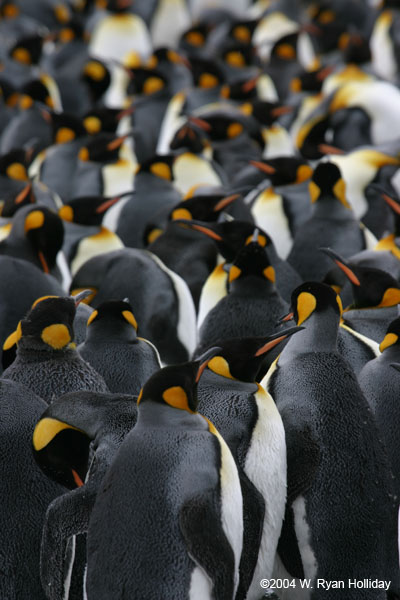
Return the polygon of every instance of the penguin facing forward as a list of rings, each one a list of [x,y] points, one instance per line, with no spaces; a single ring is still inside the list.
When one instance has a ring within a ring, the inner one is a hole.
[[[213,348],[197,361],[166,367],[151,376],[138,397],[138,417],[136,425],[126,437],[103,481],[95,502],[88,528],[88,563],[86,587],[88,600],[122,599],[126,595],[148,599],[169,598],[180,600],[192,598],[234,600],[238,582],[238,572],[243,536],[242,498],[236,465],[228,446],[212,424],[197,412],[197,383],[207,363],[217,351]]]
[[[312,177],[309,187],[311,201],[314,205],[314,209],[310,219],[303,224],[294,236],[293,245],[288,256],[288,261],[304,279],[321,280],[330,268],[331,264],[328,257],[318,255],[316,251],[321,246],[330,246],[347,257],[360,251],[367,247],[365,235],[358,220],[354,216],[346,197],[346,186],[338,167],[332,163],[327,162],[318,164]]]
[[[262,383],[275,400],[285,428],[287,449],[288,485],[286,514],[278,547],[279,560],[276,565],[276,577],[288,572],[293,577],[311,579],[314,587],[302,598],[323,599],[328,591],[315,585],[316,579],[341,580],[373,578],[390,580],[395,590],[398,585],[397,510],[387,455],[371,410],[352,371],[338,352],[336,344],[342,304],[330,286],[315,282],[306,282],[293,291],[291,308],[298,326],[303,326],[305,330],[290,338],[275,364],[270,369]],[[348,587],[344,595],[349,599],[386,599],[386,592],[373,589],[356,590]],[[329,598],[343,598],[343,590],[330,589]],[[282,598],[301,597],[291,591]]]
[[[65,487],[47,479],[34,462],[30,446],[32,430],[47,404],[29,389],[19,383],[8,380],[0,380],[0,404],[2,417],[0,425],[2,456],[0,471],[3,481],[0,505],[0,536],[2,551],[0,590],[0,598],[18,598],[22,600],[45,600],[45,595],[41,585],[39,564],[42,530],[48,505],[58,496],[65,493]]]
[[[228,294],[223,298],[209,311],[202,324],[199,331],[199,341],[196,352],[200,353],[204,349],[219,340],[235,337],[243,337],[267,335],[274,331],[279,318],[287,310],[288,306],[277,290],[275,284],[275,271],[270,262],[266,249],[256,241],[251,241],[239,251],[229,270],[228,281]],[[258,230],[254,239],[257,240]]]
[[[244,598],[260,600],[260,579],[271,576],[279,536],[284,515],[286,496],[286,447],[282,420],[273,400],[256,381],[265,356],[285,339],[300,329],[295,327],[269,337],[243,338],[232,339],[221,342],[218,354],[212,358],[199,383],[198,392],[198,410],[215,425],[228,445],[238,466],[243,498],[244,522],[244,536],[242,556],[240,566],[240,581],[236,599]]]
[[[46,297],[38,299],[26,316],[19,323],[16,331],[9,336],[3,346],[5,350],[16,342],[18,347],[16,359],[3,373],[2,378],[17,381],[27,386],[46,402],[51,402],[53,398],[67,391],[87,389],[106,393],[108,389],[102,377],[78,355],[74,342],[73,322],[77,305],[87,294],[86,290],[74,298],[68,297]]]
[[[138,326],[130,305],[127,301],[110,300],[99,305],[97,309],[92,312],[87,322],[87,333],[85,341],[76,348],[82,357],[87,362],[102,376],[111,392],[137,395],[148,378],[161,367],[158,351],[152,343],[145,339],[138,337],[137,332]]]
[[[400,318],[398,317],[388,325],[385,336],[380,343],[381,355],[373,360],[369,361],[358,375],[359,384],[373,411],[387,449],[395,481],[395,489],[397,497],[400,498],[400,464],[396,432],[398,428],[399,417],[398,412],[398,396],[400,381],[398,373],[398,366],[400,362]]]
[[[60,483],[70,490],[50,504],[47,510],[43,529],[40,572],[42,584],[48,599],[57,600],[69,592],[69,581],[71,572],[83,571],[86,561],[86,557],[77,564],[72,553],[72,560],[66,552],[69,543],[74,549],[76,543],[82,546],[82,537],[75,540],[75,536],[85,534],[98,489],[105,473],[126,434],[135,426],[137,413],[136,397],[127,395],[82,391],[63,394],[54,400],[37,421],[32,437],[33,455],[37,464],[48,477]]]

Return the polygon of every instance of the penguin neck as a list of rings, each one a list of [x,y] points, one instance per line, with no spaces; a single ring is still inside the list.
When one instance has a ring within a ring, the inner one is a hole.
[[[400,361],[400,346],[399,344],[395,344],[385,349],[383,353],[381,355],[382,360],[386,363],[399,363]]]
[[[146,400],[139,405],[138,410],[137,426],[154,429],[180,429],[184,431],[188,429],[208,430],[208,425],[204,418],[199,413],[189,413],[188,411],[171,407],[165,404],[151,400]]]
[[[55,349],[41,341],[29,336],[23,337],[19,340],[18,345],[17,356],[21,356],[25,358],[33,359],[39,362],[43,360],[63,359],[77,355],[76,349],[67,346],[60,349]]]
[[[135,329],[131,325],[119,321],[115,319],[112,319],[104,326],[100,321],[97,326],[96,322],[93,323],[88,327],[87,332],[86,341],[93,343],[110,343],[114,342],[123,343],[132,343],[137,341],[137,334]]]
[[[135,176],[135,182],[134,180],[135,189],[138,193],[143,191],[143,192],[148,194],[149,190],[163,191],[171,189],[171,190],[175,190],[173,182],[163,178],[157,176],[150,173],[143,172]]]
[[[347,220],[354,218],[352,212],[341,203],[340,201],[333,197],[334,198],[325,198],[318,200],[314,206],[313,217],[320,218]]]
[[[257,296],[276,293],[274,285],[268,279],[251,275],[239,278],[230,283],[229,288],[229,294],[234,294],[240,296],[247,296],[245,297]]]
[[[290,337],[280,355],[278,361],[278,365],[281,366],[302,354],[315,353],[331,353],[337,351],[337,343],[339,320],[338,315],[333,315],[330,310],[329,313],[312,314],[302,325],[304,329],[296,333],[296,335]]]

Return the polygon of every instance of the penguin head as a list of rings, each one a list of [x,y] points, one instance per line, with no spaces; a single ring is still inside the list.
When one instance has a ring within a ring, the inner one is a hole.
[[[204,58],[196,56],[190,56],[189,59],[190,65],[195,87],[202,89],[213,89],[223,84],[225,80],[222,70],[217,64],[217,63],[209,58]]]
[[[51,210],[46,207],[41,205],[24,207],[16,212],[13,218],[13,224],[10,235],[10,240],[16,238],[21,234],[23,229],[23,234],[29,241],[41,267],[45,273],[49,273],[51,269],[55,267],[57,255],[61,249],[64,237],[64,229],[63,224],[59,216]]]
[[[148,60],[147,65],[153,68],[158,67],[166,66],[183,65],[188,68],[189,67],[189,63],[185,56],[184,56],[176,50],[171,47],[160,47],[155,49],[152,55]]]
[[[23,36],[18,39],[8,52],[10,58],[25,65],[37,65],[39,62],[42,54],[42,50],[44,41],[44,37],[38,33],[31,33],[33,34]]]
[[[293,112],[293,107],[289,105],[285,105],[281,103],[267,101],[256,98],[250,100],[241,106],[241,111],[252,116],[255,120],[266,128],[270,128],[281,116]]]
[[[111,336],[115,335],[119,340],[132,342],[136,340],[138,327],[137,322],[133,314],[131,305],[126,301],[110,300],[100,304],[90,315],[87,322],[88,331],[87,340],[93,335],[95,337],[98,332],[102,332],[107,328]]]
[[[233,291],[237,287],[237,283],[251,277],[262,281],[268,283],[269,287],[275,288],[275,270],[271,265],[265,246],[258,244],[258,230],[256,229],[253,235],[253,239],[240,249],[229,269],[228,277],[229,287],[229,291]]]
[[[20,209],[25,206],[37,203],[36,202],[36,198],[31,181],[21,189],[11,193],[5,196],[0,206],[0,216],[7,218],[12,217]]]
[[[86,62],[80,74],[80,78],[86,85],[93,104],[94,104],[103,96],[110,85],[111,81],[111,74],[105,63],[98,59],[92,58]]]
[[[293,318],[298,326],[302,325],[314,314],[331,312],[330,313],[336,316],[338,325],[342,312],[342,304],[340,298],[332,288],[324,283],[316,282],[305,282],[299,286],[292,292],[291,299],[291,312],[281,320],[285,321]]]
[[[94,135],[101,132],[107,132],[115,134],[118,126],[124,116],[127,116],[133,112],[133,108],[124,110],[115,108],[105,107],[93,107],[83,116],[83,124],[89,135]]]
[[[100,8],[114,14],[122,14],[127,13],[132,11],[133,0],[96,0],[96,5]]]
[[[212,28],[207,22],[199,22],[194,24],[182,34],[179,43],[179,48],[186,52],[192,56],[201,56],[206,46],[207,40]]]
[[[384,338],[381,342],[379,348],[381,352],[384,352],[386,349],[395,345],[400,347],[400,317],[398,317],[390,323],[388,327]]]
[[[228,34],[228,38],[239,43],[246,44],[250,44],[252,40],[252,37],[256,28],[259,23],[259,19],[254,19],[248,20],[235,20],[229,27]]]
[[[231,140],[236,138],[246,131],[246,125],[243,119],[220,112],[215,114],[203,115],[201,118],[208,126],[207,134],[211,141],[218,142]]]
[[[235,68],[236,69],[242,69],[253,66],[258,65],[259,61],[256,51],[256,48],[250,43],[235,41],[231,41],[223,45],[225,47],[219,52],[219,57],[226,66]]]
[[[314,170],[309,186],[309,190],[311,201],[312,203],[319,202],[325,199],[335,198],[345,207],[351,210],[351,208],[346,197],[346,185],[339,169],[334,163],[328,162],[320,162]]]
[[[247,221],[233,220],[215,223],[198,221],[179,221],[180,225],[202,233],[214,241],[217,246],[219,251],[227,262],[231,263],[235,258],[240,249],[248,243],[252,241],[254,234],[254,225]],[[269,249],[273,247],[272,241],[266,232],[259,228],[257,241],[259,245]]]
[[[235,80],[223,86],[220,91],[220,96],[225,99],[231,99],[237,101],[245,101],[249,102],[242,111],[246,114],[253,114],[254,110],[253,105],[250,101],[256,102],[258,98],[257,83],[259,79],[259,74],[251,77],[250,76],[235,78]]]
[[[303,329],[302,327],[291,327],[281,332],[273,334],[267,337],[261,337],[235,338],[217,341],[220,347],[218,354],[211,358],[207,366],[208,369],[226,378],[249,382],[255,382],[257,378],[262,364],[267,354],[293,334]]]
[[[129,74],[130,80],[128,84],[127,91],[127,95],[140,95],[148,97],[165,91],[168,83],[167,79],[161,71],[145,67],[134,67],[130,68],[126,67]]]
[[[112,197],[96,196],[87,196],[77,197],[72,199],[61,207],[58,212],[59,217],[65,221],[72,222],[83,225],[101,225],[105,214],[107,210],[116,204],[124,197],[131,194],[130,192]]]
[[[49,85],[49,81],[54,81],[47,76],[46,77],[42,76],[41,78],[29,81],[21,89],[18,104],[18,108],[22,110],[29,109],[36,101],[51,109],[55,108]]]
[[[175,133],[170,143],[170,149],[174,151],[183,149],[188,152],[191,152],[195,154],[200,154],[207,148],[210,146],[209,142],[204,130],[197,127],[188,119],[188,122],[181,126]]]
[[[164,405],[168,405],[174,408],[193,413],[197,412],[197,385],[200,378],[209,361],[220,350],[218,346],[207,350],[207,351],[194,361],[176,365],[171,365],[163,368],[153,374],[147,381],[139,393],[138,399],[139,411],[141,406],[146,402],[151,401]]]
[[[265,159],[258,161],[254,160],[250,160],[250,164],[252,165],[262,172],[265,173],[267,178],[270,179],[273,186],[278,186],[292,184],[298,184],[303,182],[310,178],[313,174],[313,170],[307,160],[295,157],[284,156],[269,159]]]
[[[113,163],[119,160],[120,151],[123,144],[129,135],[127,134],[120,136],[119,135],[106,132],[101,132],[95,135],[79,150],[78,157],[80,161],[89,161],[105,163]]]
[[[388,273],[379,269],[367,266],[353,265],[351,260],[347,261],[338,254],[332,250],[327,248],[321,248],[320,250],[327,254],[343,272],[349,280],[351,284],[353,296],[353,303],[346,310],[362,308],[383,308],[397,305],[400,301],[400,287],[398,282]]]
[[[71,142],[87,134],[85,127],[84,127],[81,119],[66,113],[58,113],[43,109],[42,113],[44,118],[50,123],[52,130],[53,144],[62,144]]]
[[[28,169],[30,162],[28,153],[22,149],[16,149],[0,156],[0,175],[3,175],[11,179],[21,181],[29,181]]]
[[[270,60],[279,60],[280,62],[287,63],[297,60],[297,45],[299,34],[299,32],[294,32],[283,36],[276,41],[273,46],[271,50],[270,56]]]
[[[372,56],[368,38],[363,35],[361,31],[346,31],[340,35],[338,42],[338,46],[342,53],[346,63],[349,63],[361,65],[370,62]]]
[[[203,195],[201,194],[185,199],[174,207],[169,216],[170,220],[186,219],[190,220],[211,221],[216,221],[221,211],[225,210],[236,200],[241,196],[237,194],[224,195],[224,193]]]
[[[31,349],[39,351],[59,351],[75,349],[73,323],[77,305],[89,292],[86,290],[74,298],[70,297],[46,296],[38,298],[33,304],[29,312],[19,323],[16,330],[8,337],[3,346],[3,350],[8,350],[15,344],[26,349]]]
[[[174,177],[172,168],[174,163],[177,157],[171,154],[165,155],[156,155],[140,164],[137,169],[136,176],[141,173],[147,173],[153,175],[159,179],[169,181],[173,181]]]
[[[332,74],[335,68],[332,64],[325,66],[318,66],[317,68],[309,70],[304,70],[291,80],[290,85],[290,89],[293,93],[304,92],[320,92],[324,82],[327,77]]]

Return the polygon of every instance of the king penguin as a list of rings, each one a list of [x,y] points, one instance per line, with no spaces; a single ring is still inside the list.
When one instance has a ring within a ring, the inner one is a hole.
[[[315,282],[306,282],[293,291],[291,308],[298,326],[303,326],[304,330],[291,337],[262,382],[275,401],[282,418],[286,433],[288,476],[286,515],[278,547],[279,559],[275,575],[311,579],[312,591],[286,594],[282,598],[325,598],[326,590],[315,585],[317,580],[344,580],[347,590],[331,589],[328,595],[333,599],[345,599],[384,600],[387,592],[368,589],[359,590],[347,586],[350,579],[378,578],[390,580],[393,588],[398,589],[397,506],[395,502],[388,458],[372,413],[353,372],[338,352],[336,345],[342,303],[330,286]]]
[[[273,400],[256,381],[262,363],[266,354],[299,329],[295,327],[269,337],[243,338],[232,339],[221,342],[218,354],[211,359],[199,383],[198,393],[199,401],[198,407],[200,412],[213,422],[229,446],[238,467],[242,489],[244,517],[244,536],[242,556],[240,566],[240,582],[236,599],[260,600],[260,579],[271,576],[278,541],[283,520],[286,498],[286,445],[282,420]]]
[[[211,423],[197,412],[197,383],[208,361],[217,352],[214,347],[196,361],[166,367],[152,375],[142,389],[138,399],[138,417],[136,425],[125,438],[100,488],[89,524],[88,541],[87,598],[91,600],[121,599],[127,596],[150,599],[162,598],[211,600],[234,599],[238,583],[238,573],[243,533],[242,498],[238,473],[233,457],[226,443]]]
[[[111,392],[137,395],[148,378],[161,367],[158,351],[153,344],[137,335],[138,326],[130,305],[127,301],[110,300],[101,304],[90,315],[87,324],[87,333],[85,341],[79,345],[77,349],[82,358],[92,366],[104,379]]]
[[[2,378],[20,382],[28,387],[44,400],[49,403],[56,397],[67,391],[86,389],[107,393],[108,389],[102,377],[88,364],[77,353],[74,341],[73,323],[77,305],[88,292],[84,292],[74,298],[68,297],[57,297],[51,296],[38,299],[33,305],[31,309],[18,325],[17,330],[8,337],[3,347],[5,350],[16,342],[18,346],[16,359],[3,373]]]
[[[39,571],[40,548],[43,525],[48,504],[66,491],[65,487],[47,479],[34,462],[30,446],[30,440],[34,426],[47,406],[34,392],[19,383],[8,380],[0,380],[0,404],[2,417],[0,422],[1,450],[0,472],[3,481],[0,505],[0,538],[2,551],[0,586],[0,596],[4,599],[17,598],[21,600],[45,600],[45,595],[40,582]]]
[[[256,241],[251,241],[240,250],[229,269],[228,282],[228,294],[224,297],[209,311],[202,324],[199,331],[199,342],[195,353],[200,353],[212,343],[229,338],[268,335],[274,331],[280,316],[287,310],[288,306],[277,290],[275,284],[275,270],[271,265],[266,249]]]
[[[311,201],[314,205],[314,210],[309,220],[302,225],[295,235],[292,248],[288,256],[288,261],[298,272],[303,278],[317,281],[322,280],[330,267],[329,257],[321,256],[315,251],[321,246],[332,246],[332,249],[339,251],[346,257],[356,253],[367,247],[367,243],[364,232],[359,222],[354,216],[346,197],[346,186],[338,167],[332,163],[326,162],[318,164],[313,174],[309,187]]]
[[[125,436],[135,426],[137,413],[136,396],[84,391],[65,393],[55,400],[41,415],[35,426],[32,439],[33,455],[37,464],[48,477],[71,489],[49,505],[44,523],[41,550],[41,580],[48,599],[55,600],[63,597],[68,594],[72,570],[83,569],[86,562],[84,558],[79,566],[65,552],[68,542],[75,550],[77,541],[74,536],[85,534],[98,489],[105,473]]]
[[[397,425],[399,421],[398,408],[398,398],[400,381],[398,372],[400,360],[400,317],[398,317],[389,324],[385,335],[380,344],[381,355],[366,364],[358,376],[359,384],[373,411],[386,446],[391,463],[392,471],[395,478],[395,490],[398,499],[400,495],[400,464],[397,440]]]

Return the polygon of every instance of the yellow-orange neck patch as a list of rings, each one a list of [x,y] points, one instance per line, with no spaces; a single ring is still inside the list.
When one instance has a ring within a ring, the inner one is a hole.
[[[314,295],[308,292],[302,292],[297,299],[297,308],[298,318],[297,325],[301,325],[312,313],[315,310],[317,303],[316,299]]]
[[[50,346],[54,349],[59,350],[65,347],[71,341],[71,337],[68,328],[64,324],[60,324],[56,323],[48,326],[43,329],[41,333],[41,338],[46,344]]]
[[[193,414],[193,411],[189,408],[187,395],[184,389],[180,386],[172,386],[164,391],[162,395],[163,400],[169,405],[175,408],[181,409]]]

